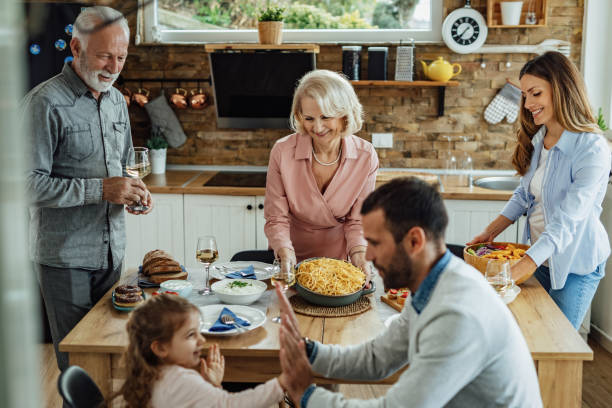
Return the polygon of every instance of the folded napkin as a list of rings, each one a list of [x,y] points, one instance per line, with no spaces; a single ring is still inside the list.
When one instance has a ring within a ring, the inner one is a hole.
[[[230,330],[236,327],[233,325],[224,324],[221,320],[222,316],[227,315],[231,316],[234,320],[234,321],[243,326],[250,326],[250,323],[244,320],[237,317],[231,310],[226,307],[224,307],[215,323],[211,326],[208,330],[212,332],[218,332]]]
[[[249,265],[249,266],[239,271],[232,272],[225,275],[226,278],[235,279],[257,279],[255,274],[253,265]]]

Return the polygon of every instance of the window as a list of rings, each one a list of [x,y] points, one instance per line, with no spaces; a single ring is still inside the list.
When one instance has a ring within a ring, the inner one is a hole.
[[[441,42],[442,0],[299,0],[276,0],[274,4],[285,8],[285,27],[283,33],[283,42],[334,43],[397,43],[413,39],[418,42]],[[144,4],[144,42],[178,43],[193,42],[257,42],[257,15],[267,2],[263,0],[141,0]]]

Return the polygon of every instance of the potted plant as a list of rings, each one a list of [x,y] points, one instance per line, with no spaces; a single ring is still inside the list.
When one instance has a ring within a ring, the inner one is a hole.
[[[149,148],[151,165],[153,174],[165,174],[167,150],[168,144],[160,127],[154,126],[151,132],[151,136],[147,142],[147,147]]]
[[[260,15],[258,19],[258,24],[259,42],[262,44],[275,44],[277,45],[282,43],[282,38],[283,18],[284,8],[278,7],[267,7]]]

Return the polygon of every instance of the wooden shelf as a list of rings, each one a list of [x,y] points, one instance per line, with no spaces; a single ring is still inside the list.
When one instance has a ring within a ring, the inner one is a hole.
[[[444,110],[445,90],[447,86],[455,87],[460,85],[458,81],[449,81],[445,82],[437,81],[405,81],[383,80],[362,80],[358,81],[350,81],[354,87],[408,87],[438,87],[438,117],[444,115]]]
[[[320,49],[319,44],[282,44],[278,45],[253,43],[226,43],[224,44],[210,43],[205,45],[205,52],[211,52],[229,50],[247,50],[252,51],[259,50],[300,51],[316,53],[319,53]]]
[[[537,23],[532,25],[524,24],[530,1],[531,0],[524,0],[521,13],[520,24],[518,25],[502,25],[501,8],[500,4],[503,0],[487,0],[487,24],[488,28],[532,28],[545,27],[547,24],[547,4],[548,0],[532,0]]]
[[[379,86],[384,87],[441,87],[450,86],[452,87],[459,86],[459,81],[450,81],[446,82],[436,81],[405,81],[383,80],[360,80],[358,81],[350,81],[353,86],[358,87],[366,87],[370,86],[375,87]]]

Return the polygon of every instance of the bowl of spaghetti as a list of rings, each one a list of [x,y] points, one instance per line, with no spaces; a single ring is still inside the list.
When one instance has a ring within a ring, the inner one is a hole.
[[[358,268],[346,261],[336,259],[320,257],[306,259],[296,265],[296,292],[307,301],[316,305],[329,306],[344,306],[355,302],[363,295],[372,293],[376,290],[373,281],[369,289],[365,289],[365,273]]]

